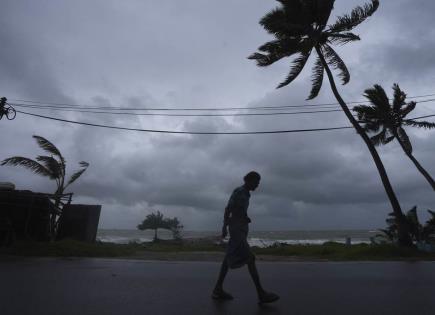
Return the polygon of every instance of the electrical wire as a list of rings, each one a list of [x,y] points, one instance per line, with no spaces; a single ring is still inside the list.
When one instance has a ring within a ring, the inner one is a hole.
[[[131,128],[114,126],[91,123],[76,121],[69,120],[58,118],[48,116],[25,112],[17,110],[17,112],[23,114],[42,118],[52,120],[82,125],[105,128],[123,130],[145,132],[154,133],[177,134],[204,135],[237,135],[270,134],[298,133],[305,132],[314,132],[335,130],[348,129],[353,129],[353,127],[347,126],[336,127],[326,128],[302,129],[285,130],[267,131],[236,132],[201,132],[179,131],[159,130],[147,129]],[[435,117],[435,113],[434,115],[428,115],[419,117],[411,118],[412,120],[431,117]]]
[[[260,113],[246,113],[224,114],[173,114],[151,113],[143,113],[121,112],[93,111],[76,109],[51,108],[48,110],[67,112],[78,112],[82,113],[103,114],[118,115],[141,116],[149,116],[182,117],[220,117],[243,116],[271,116],[286,115],[309,114],[321,113],[336,112],[342,112],[341,109],[328,110],[310,111],[286,112]],[[46,109],[48,108],[35,107],[31,107],[25,106],[18,104],[12,104],[17,107],[21,107],[31,109]]]
[[[129,108],[106,106],[102,106],[98,107],[90,105],[69,104],[65,103],[42,102],[29,100],[11,99],[11,101],[18,102],[36,104],[47,106],[58,107],[66,107],[88,109],[95,109],[118,110],[142,110],[165,111],[211,111],[234,110],[251,110],[274,109],[292,108],[303,107],[327,106],[334,105],[339,105],[339,103],[330,103],[308,104],[294,105],[272,106],[237,107],[203,108]],[[435,94],[428,94],[424,95],[412,96],[407,97],[407,99],[413,99],[432,96],[435,96]],[[345,104],[354,104],[367,103],[371,101],[366,100],[364,101],[354,101],[348,102]],[[435,100],[433,99],[429,101]]]
[[[70,123],[89,126],[106,128],[123,130],[134,131],[154,133],[177,134],[204,135],[236,135],[269,134],[296,133],[305,132],[325,131],[330,130],[336,130],[354,128],[352,127],[345,127],[347,126],[339,127],[326,128],[304,129],[284,130],[268,131],[263,131],[241,132],[201,132],[179,131],[160,130],[132,128],[113,126],[98,124],[75,121],[63,119],[47,116],[31,113],[21,111],[17,110],[18,113],[52,120]]]
[[[151,113],[142,113],[122,112],[102,111],[98,111],[79,109],[62,108],[54,107],[48,107],[41,105],[32,105],[12,103],[10,104],[14,106],[31,109],[44,109],[56,111],[88,113],[97,114],[123,115],[136,116],[151,116],[174,117],[221,117],[244,116],[272,116],[287,115],[310,114],[326,113],[335,112],[342,112],[342,109],[332,109],[318,110],[306,111],[284,112],[260,113],[246,113],[224,114],[173,114]],[[423,103],[435,101],[435,99],[424,100],[418,102]]]

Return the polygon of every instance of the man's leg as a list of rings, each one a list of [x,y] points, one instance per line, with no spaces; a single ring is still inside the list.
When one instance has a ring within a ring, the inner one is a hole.
[[[259,296],[261,295],[265,292],[260,282],[258,271],[256,267],[255,260],[255,256],[252,256],[252,258],[248,263],[248,269],[252,279],[255,285],[257,292]]]
[[[255,257],[253,254],[252,257],[249,261],[248,264],[248,269],[252,279],[256,287],[257,293],[258,293],[259,301],[260,304],[265,303],[270,303],[275,301],[279,299],[279,296],[273,293],[267,292],[264,290],[261,284],[259,277],[257,267],[256,269]]]
[[[223,290],[223,283],[228,272],[228,265],[227,260],[228,259],[224,258],[221,267],[218,279],[212,294],[212,298],[220,300],[232,300],[233,296]]]
[[[223,290],[223,283],[227,274],[228,270],[228,266],[226,258],[225,258],[222,263],[219,275],[215,288],[215,290]]]

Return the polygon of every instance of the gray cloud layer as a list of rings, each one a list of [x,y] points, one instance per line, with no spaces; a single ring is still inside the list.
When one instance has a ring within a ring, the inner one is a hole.
[[[257,67],[245,58],[270,37],[258,24],[260,17],[278,3],[273,1],[238,1],[230,5],[209,1],[120,1],[46,1],[39,3],[21,0],[5,2],[6,13],[0,28],[0,83],[2,94],[10,98],[86,104],[102,106],[153,107],[275,106],[304,103],[310,89],[309,68],[289,87],[279,90],[274,89],[287,73],[290,59],[265,69]],[[37,134],[48,138],[59,147],[67,159],[71,172],[80,160],[91,162],[90,168],[72,188],[76,197],[75,202],[103,203],[102,228],[133,228],[153,208],[171,216],[178,216],[188,229],[218,229],[222,219],[222,211],[232,189],[239,185],[244,174],[254,168],[264,176],[259,190],[253,193],[250,211],[254,229],[378,228],[382,226],[390,207],[373,162],[360,138],[351,130],[266,136],[183,136],[147,134],[69,125],[19,115],[15,121],[1,121],[1,159],[14,155],[35,156],[40,153],[30,135]],[[379,11],[356,31],[363,41],[338,49],[352,73],[351,84],[340,88],[346,100],[360,100],[364,89],[380,82],[388,92],[396,81],[411,95],[433,93],[433,49],[435,41],[430,25],[435,4],[428,0],[420,1],[418,5],[409,0],[382,1]],[[349,125],[342,113],[275,117],[215,118],[161,118],[96,115],[45,111],[50,115],[85,121],[138,128],[205,131],[300,129]],[[435,205],[434,193],[396,144],[379,149],[404,210],[416,204],[422,211]],[[54,186],[46,180],[19,168],[1,167],[0,181],[14,181],[20,189],[51,191]],[[435,149],[432,132],[410,131],[416,156],[431,174],[435,174],[433,159]],[[347,12],[361,1],[336,1],[335,16]],[[335,102],[326,80],[322,92],[313,103]],[[434,113],[432,102],[418,105],[415,115]]]

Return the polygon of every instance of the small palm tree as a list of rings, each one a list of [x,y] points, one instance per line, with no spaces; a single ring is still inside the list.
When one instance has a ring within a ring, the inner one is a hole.
[[[18,156],[11,157],[6,159],[1,162],[1,165],[23,166],[37,174],[47,177],[56,182],[57,187],[54,194],[55,205],[57,208],[60,204],[60,199],[66,188],[74,182],[85,172],[89,165],[89,163],[82,161],[78,164],[82,167],[72,175],[66,183],[66,161],[56,146],[46,139],[40,136],[34,135],[33,137],[42,149],[50,154],[50,156],[42,156],[40,155],[36,157],[36,161],[29,158]],[[51,233],[52,237],[55,237],[55,233],[56,219],[57,215],[53,214],[51,217],[50,224]]]
[[[417,214],[417,206],[415,206],[406,213],[406,219],[410,228],[410,234],[413,242],[417,243],[422,241],[428,243],[433,243],[435,236],[435,211],[428,210],[430,218],[424,225],[420,223],[419,218]],[[379,229],[379,231],[383,233],[376,235],[385,238],[393,242],[396,242],[398,238],[396,221],[394,217],[394,213],[390,213],[388,218],[386,219],[387,225],[387,229]]]
[[[259,22],[275,39],[266,43],[259,47],[258,51],[247,58],[256,60],[258,66],[268,66],[286,57],[296,56],[287,77],[277,88],[281,88],[289,84],[298,77],[306,64],[313,50],[316,52],[317,57],[314,65],[312,77],[312,88],[308,99],[313,99],[318,95],[321,88],[325,72],[326,72],[332,91],[346,116],[366,144],[374,161],[397,219],[401,245],[408,246],[412,244],[407,227],[406,221],[398,200],[391,185],[384,166],[371,140],[357,121],[337,90],[334,78],[330,68],[337,69],[343,84],[349,83],[350,75],[344,62],[331,46],[333,44],[345,44],[361,39],[350,31],[371,16],[377,9],[379,5],[379,0],[371,0],[371,3],[356,7],[349,15],[342,15],[334,24],[326,26],[333,7],[335,0],[276,0],[282,4],[265,15]]]
[[[416,106],[416,102],[405,103],[406,95],[400,88],[398,84],[393,84],[394,97],[391,105],[384,89],[379,85],[374,85],[374,87],[366,90],[364,96],[369,100],[372,105],[359,105],[352,108],[357,114],[359,120],[363,125],[364,130],[376,134],[371,137],[373,144],[377,146],[389,143],[395,139],[397,140],[407,156],[409,157],[416,167],[429,183],[435,191],[435,181],[430,175],[413,156],[413,148],[409,138],[403,127],[408,126],[430,129],[435,128],[435,123],[423,121],[418,121],[406,118],[407,115],[414,110]]]
[[[157,213],[152,213],[146,216],[142,223],[136,227],[140,230],[145,230],[149,229],[154,230],[155,234],[154,235],[154,241],[158,240],[157,232],[159,228],[165,228],[166,226],[163,214],[159,211],[155,212]]]

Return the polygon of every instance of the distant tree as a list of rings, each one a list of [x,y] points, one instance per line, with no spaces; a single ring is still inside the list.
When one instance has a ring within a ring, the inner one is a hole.
[[[89,163],[82,161],[78,164],[82,167],[72,175],[66,183],[66,161],[56,146],[46,139],[40,136],[34,135],[33,136],[40,148],[49,153],[51,156],[42,156],[40,155],[36,157],[36,161],[26,157],[16,156],[4,159],[1,163],[1,165],[23,166],[35,173],[49,178],[50,179],[55,181],[57,187],[54,194],[55,205],[57,208],[60,204],[61,196],[67,188],[73,183],[85,172],[89,165]],[[52,215],[50,221],[51,236],[55,238],[56,215]]]
[[[352,10],[350,14],[346,14],[338,18],[334,24],[327,25],[335,0],[277,0],[281,5],[263,16],[259,23],[275,38],[258,47],[258,51],[247,57],[256,61],[258,66],[265,67],[287,57],[296,56],[293,61],[288,75],[276,88],[281,88],[288,85],[297,78],[304,68],[313,51],[317,56],[312,73],[312,87],[308,99],[313,99],[318,96],[321,89],[325,72],[328,79],[332,92],[348,119],[367,146],[375,164],[396,217],[399,230],[400,242],[401,246],[411,246],[412,242],[407,228],[406,221],[399,202],[390,182],[387,173],[380,157],[370,139],[353,115],[351,111],[339,93],[333,76],[332,69],[336,69],[343,84],[347,84],[350,79],[350,74],[346,65],[337,52],[333,49],[333,45],[341,45],[360,40],[359,36],[351,32],[356,27],[372,15],[378,9],[379,1],[373,0],[363,6],[358,6]]]
[[[181,225],[177,217],[175,217],[171,219],[169,218],[165,220],[168,228],[170,229],[173,235],[173,238],[177,240],[180,240],[182,237],[181,232],[182,234],[183,225]]]
[[[159,211],[155,212],[157,213],[152,212],[152,213],[146,216],[142,223],[136,227],[140,230],[145,230],[149,229],[154,230],[155,234],[154,237],[154,241],[158,240],[157,232],[159,228],[164,229],[170,230],[173,234],[174,239],[181,239],[181,231],[183,227],[177,218],[164,218],[164,215]]]
[[[393,84],[394,96],[392,104],[390,102],[383,88],[379,85],[374,85],[374,87],[366,90],[364,96],[370,101],[371,105],[363,105],[355,106],[353,109],[357,114],[359,120],[365,131],[374,134],[371,138],[372,143],[377,146],[387,144],[396,139],[405,153],[412,162],[429,183],[434,191],[435,189],[435,181],[430,175],[413,156],[413,148],[410,140],[406,132],[403,127],[407,126],[430,129],[435,129],[435,123],[424,121],[418,121],[411,119],[405,117],[416,108],[416,102],[413,101],[406,104],[406,94],[400,88],[398,84]]]

